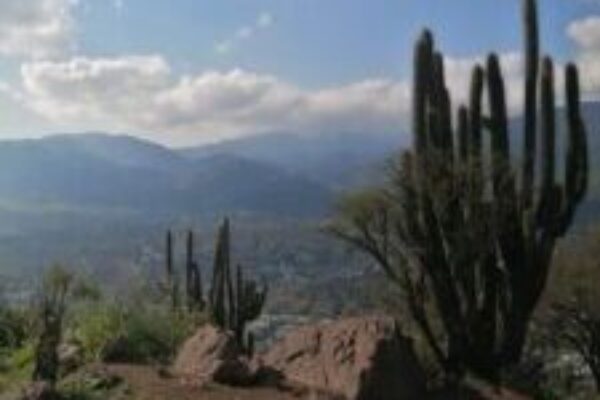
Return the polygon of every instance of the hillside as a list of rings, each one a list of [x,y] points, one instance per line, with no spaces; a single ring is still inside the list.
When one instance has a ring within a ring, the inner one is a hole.
[[[358,267],[369,268],[370,264],[354,254],[347,254],[339,243],[320,231],[322,219],[331,212],[331,206],[340,191],[377,183],[382,179],[381,169],[389,157],[411,138],[407,135],[332,133],[320,135],[298,135],[279,133],[252,136],[195,148],[173,149],[133,137],[92,133],[72,135],[57,135],[35,140],[0,141],[0,256],[6,273],[35,270],[53,262],[75,265],[94,273],[127,279],[139,268],[155,270],[161,268],[163,232],[168,228],[185,229],[194,228],[202,235],[210,237],[218,218],[228,214],[235,219],[234,230],[240,256],[245,262],[271,278],[292,285],[299,282],[348,276]],[[588,103],[583,107],[589,130],[590,154],[600,152],[600,103]],[[593,223],[600,214],[600,181],[592,181],[589,197],[577,216],[581,223]],[[513,147],[520,152],[520,120],[513,120]],[[591,158],[592,170],[600,169],[597,159]],[[204,243],[207,252],[212,243]]]
[[[131,137],[90,134],[52,136],[39,140],[31,140],[0,142],[0,207],[14,205],[46,208],[51,206],[76,209],[91,208],[110,211],[115,209],[177,214],[188,213],[197,214],[239,212],[295,215],[299,216],[323,214],[327,207],[332,193],[327,188],[301,176],[286,172],[262,162],[224,154],[207,157],[199,160],[187,158],[170,149]]]
[[[378,176],[377,170],[384,165],[386,158],[399,148],[406,146],[411,138],[407,135],[364,132],[366,133],[325,133],[318,135],[305,135],[286,133],[275,133],[252,136],[240,139],[226,141],[211,145],[192,148],[182,149],[180,153],[199,160],[217,154],[229,154],[256,161],[268,163],[289,172],[300,174],[335,189],[343,189],[360,186],[372,182]]]

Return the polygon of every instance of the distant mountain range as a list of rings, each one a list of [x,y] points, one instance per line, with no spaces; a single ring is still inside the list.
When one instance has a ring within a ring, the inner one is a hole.
[[[234,218],[236,252],[246,265],[252,265],[271,276],[278,276],[295,282],[300,277],[311,279],[328,274],[342,273],[340,267],[352,265],[369,266],[368,262],[348,254],[343,246],[319,230],[320,220],[331,213],[332,205],[341,192],[382,182],[381,170],[392,155],[409,145],[411,135],[367,133],[330,133],[318,135],[299,135],[280,133],[257,135],[194,148],[172,149],[130,136],[118,136],[99,133],[55,135],[39,139],[0,141],[0,275],[8,271],[34,271],[55,261],[102,273],[106,279],[140,268],[145,271],[160,269],[163,257],[163,234],[166,229],[184,230],[194,228],[202,238],[205,257],[209,254],[217,219],[227,214]],[[588,125],[592,171],[590,196],[578,214],[580,221],[595,223],[600,215],[600,166],[594,157],[600,153],[600,103],[588,103],[583,108]],[[521,156],[520,120],[513,121],[515,160]]]
[[[10,209],[65,209],[105,211],[133,211],[144,214],[161,213],[176,215],[221,215],[227,213],[295,217],[318,217],[326,215],[339,192],[381,182],[381,171],[389,157],[400,149],[409,145],[410,135],[373,133],[330,133],[318,135],[279,133],[256,135],[193,148],[173,149],[130,136],[89,133],[84,134],[55,135],[40,139],[0,141],[0,211]],[[583,108],[589,131],[590,151],[593,171],[600,171],[593,155],[600,154],[600,103],[586,103]],[[591,194],[584,214],[600,209],[600,176],[593,172]],[[515,157],[520,157],[520,120],[513,121]]]
[[[334,189],[345,189],[370,184],[378,177],[378,169],[384,165],[387,157],[398,149],[406,146],[410,137],[406,135],[398,135],[375,133],[331,133],[316,135],[304,135],[280,133],[272,133],[217,143],[217,144],[181,150],[182,154],[198,159],[213,155],[225,154],[238,156],[246,159],[270,164],[282,170],[301,175]]]
[[[339,189],[357,186],[367,181],[367,177],[398,144],[398,138],[388,135],[341,135],[305,136],[286,134],[269,134],[190,149],[172,149],[129,136],[116,136],[98,133],[47,136],[41,139],[0,141],[0,206],[17,204],[47,207],[51,205],[80,208],[131,209],[142,211],[185,213],[219,213],[234,212],[280,214],[288,216],[319,216],[326,212]]]

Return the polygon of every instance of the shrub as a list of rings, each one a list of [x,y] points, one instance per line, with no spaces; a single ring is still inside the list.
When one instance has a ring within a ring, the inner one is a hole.
[[[72,333],[72,338],[82,349],[84,360],[93,362],[101,360],[106,348],[113,342],[123,329],[124,321],[124,313],[120,306],[108,304],[93,304],[80,309],[74,317]]]
[[[114,335],[104,342],[99,354],[101,359],[108,362],[151,363],[167,363],[171,361],[182,342],[192,334],[199,325],[203,323],[205,317],[201,314],[179,313],[173,312],[168,308],[157,305],[126,310],[121,314],[118,330],[114,331]],[[88,330],[93,332],[94,328]]]

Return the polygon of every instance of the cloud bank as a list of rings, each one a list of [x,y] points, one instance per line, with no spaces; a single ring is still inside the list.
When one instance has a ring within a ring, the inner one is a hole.
[[[194,76],[175,76],[167,61],[159,55],[115,58],[77,58],[62,62],[27,62],[21,67],[22,87],[12,89],[13,97],[27,107],[50,120],[60,122],[105,124],[108,120],[117,128],[148,132],[168,132],[179,137],[181,141],[214,140],[262,131],[282,130],[299,132],[333,130],[371,131],[396,130],[402,123],[409,100],[409,89],[404,83],[387,80],[369,80],[345,86],[309,91],[269,75],[258,74],[238,69],[226,72],[210,71]]]

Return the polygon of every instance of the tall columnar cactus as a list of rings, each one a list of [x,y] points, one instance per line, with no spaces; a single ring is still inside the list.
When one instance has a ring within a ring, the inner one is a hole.
[[[169,288],[173,280],[173,236],[171,231],[169,230],[166,235],[166,240],[165,245],[166,249],[165,256],[165,263],[166,283]]]
[[[195,258],[194,249],[194,233],[190,230],[187,235],[186,252],[186,293],[188,304],[188,309],[191,311],[202,311],[205,307],[205,303],[203,291],[203,286],[201,270],[199,265]]]
[[[32,377],[33,381],[46,381],[53,387],[59,377],[60,363],[58,351],[63,335],[63,325],[73,287],[73,276],[59,266],[55,266],[45,274],[40,298],[39,323],[39,339],[35,347],[34,366]]]
[[[233,302],[229,300],[233,297],[233,291],[230,270],[230,238],[229,221],[226,219],[219,229],[215,248],[212,281],[209,298],[211,316],[214,323],[221,327],[227,327],[231,326],[231,310]]]
[[[577,68],[570,63],[566,68],[566,100],[568,133],[564,184],[556,183],[554,67],[550,58],[544,58],[538,80],[539,51],[536,4],[534,0],[524,0],[524,10],[526,31],[524,133],[524,155],[518,191],[510,153],[508,121],[504,82],[498,58],[494,53],[489,56],[485,68],[477,65],[473,71],[470,106],[460,108],[458,142],[467,140],[467,152],[454,148],[451,125],[448,119],[450,104],[443,74],[442,56],[435,51],[431,34],[426,31],[417,44],[415,90],[415,147],[412,183],[421,198],[414,222],[427,254],[420,257],[430,279],[443,322],[454,348],[448,358],[489,375],[496,375],[495,367],[516,362],[520,358],[530,318],[545,286],[556,240],[565,234],[572,222],[576,208],[583,199],[587,185],[587,158],[586,135],[581,116]],[[482,246],[465,261],[465,242],[456,239],[457,231],[478,233],[467,246]],[[490,160],[491,195],[486,195],[485,159]],[[482,149],[482,132],[489,134],[491,147],[487,158]],[[458,189],[449,196],[441,189],[440,178]],[[488,116],[482,116],[484,86],[488,97]],[[537,90],[540,89],[540,128],[538,132]],[[452,168],[453,154],[463,154],[456,166]],[[539,131],[541,145],[539,161],[536,139]],[[470,176],[466,181],[458,179],[465,171]],[[536,162],[542,167],[536,179]]]
[[[235,291],[235,299],[236,301],[234,314],[235,318],[235,324],[232,328],[236,335],[238,342],[243,344],[250,354],[253,352],[253,345],[254,339],[251,333],[245,338],[247,324],[259,318],[262,312],[266,299],[268,291],[266,287],[261,290],[258,287],[256,282],[252,280],[246,280],[243,274],[242,267],[238,264],[237,269]]]
[[[571,227],[576,209],[583,199],[587,188],[588,164],[585,126],[581,117],[578,73],[574,64],[566,65],[565,80],[567,133],[563,180],[557,179],[556,141],[554,65],[548,56],[540,63],[536,1],[523,0],[525,29],[525,85],[523,159],[521,165],[512,160],[504,80],[498,56],[490,53],[485,64],[473,67],[469,104],[459,105],[456,125],[451,120],[452,105],[445,80],[443,55],[436,51],[432,34],[426,30],[416,44],[414,73],[413,112],[414,149],[404,155],[393,186],[379,195],[369,197],[368,207],[358,201],[342,210],[346,215],[333,231],[372,254],[392,279],[405,290],[410,311],[437,358],[450,376],[461,376],[468,370],[492,380],[498,379],[503,369],[518,361],[522,353],[530,319],[545,287],[556,242]],[[445,336],[442,342],[431,319],[438,315]],[[436,313],[432,314],[423,291],[430,291]]]
[[[166,238],[165,273],[166,271],[166,290],[171,301],[172,308],[175,310],[179,308],[179,291],[178,278],[176,272],[174,268],[173,247],[173,235],[170,229],[167,233]]]
[[[242,268],[238,266],[234,284],[231,268],[230,247],[230,233],[229,222],[227,218],[220,227],[217,239],[210,297],[210,310],[212,319],[215,324],[234,333],[239,344],[249,352],[253,346],[253,339],[251,335],[245,337],[247,324],[259,317],[264,306],[267,294],[267,288],[259,289],[256,281],[244,279]]]

